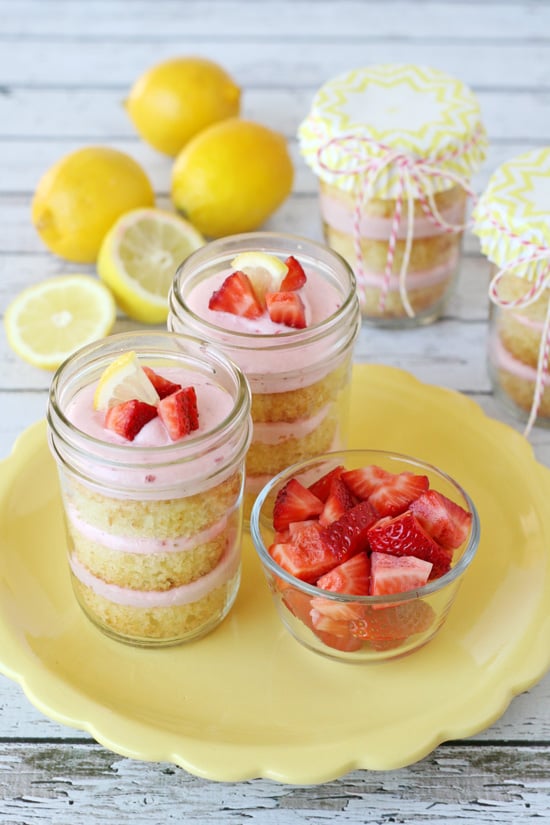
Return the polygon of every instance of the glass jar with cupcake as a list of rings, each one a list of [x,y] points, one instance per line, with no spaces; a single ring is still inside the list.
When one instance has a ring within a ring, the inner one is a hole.
[[[59,368],[52,381],[48,409],[49,443],[58,467],[67,532],[70,573],[75,595],[84,612],[99,629],[114,639],[142,646],[167,646],[197,638],[214,629],[227,614],[235,600],[240,580],[240,554],[245,456],[251,438],[250,395],[245,377],[224,355],[200,340],[164,332],[134,332],[112,336],[79,350]]]
[[[485,158],[487,139],[476,97],[463,83],[437,70],[408,64],[385,64],[352,70],[329,81],[317,91],[309,113],[299,128],[300,151],[319,181],[319,204],[326,242],[347,259],[354,269],[364,320],[378,325],[396,327],[426,324],[438,319],[457,279],[468,197],[473,196],[470,180]]]
[[[290,464],[345,445],[353,349],[360,325],[360,314],[353,272],[341,257],[321,244],[291,235],[263,232],[232,236],[212,242],[191,255],[178,269],[170,294],[169,329],[198,336],[212,342],[240,367],[249,381],[252,397],[253,436],[246,460],[246,493],[245,516],[249,513],[256,495],[268,480]]]
[[[504,162],[493,174],[474,211],[474,233],[480,238],[482,250],[491,264],[488,365],[495,396],[525,422],[525,434],[528,435],[533,425],[550,425],[550,383],[549,364],[550,342],[550,147],[530,151]]]

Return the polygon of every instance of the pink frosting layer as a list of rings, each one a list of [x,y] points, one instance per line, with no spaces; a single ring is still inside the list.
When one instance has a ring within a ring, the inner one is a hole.
[[[286,421],[278,422],[255,422],[253,439],[256,444],[258,442],[274,446],[292,438],[300,439],[305,437],[314,431],[322,422],[326,417],[330,409],[329,404],[320,410],[317,414],[308,418],[298,419],[290,422]]]
[[[66,507],[67,517],[79,533],[91,541],[118,552],[140,554],[153,554],[189,551],[214,539],[227,528],[229,518],[225,517],[205,530],[190,537],[167,538],[161,539],[119,535],[107,532],[91,525],[82,520],[76,509],[70,505]]]
[[[93,409],[94,384],[88,385],[75,394],[65,413],[76,428],[106,444],[124,445],[129,448],[123,463],[108,463],[99,446],[94,448],[97,458],[90,454],[79,459],[79,468],[88,478],[93,479],[110,495],[122,498],[135,498],[152,500],[191,495],[204,488],[204,479],[216,478],[215,484],[224,480],[218,471],[227,466],[227,475],[234,471],[234,466],[226,464],[233,445],[220,442],[216,449],[203,449],[191,458],[186,450],[187,439],[212,432],[233,410],[233,400],[228,392],[205,375],[172,367],[154,369],[164,377],[176,383],[195,386],[199,416],[199,428],[188,437],[173,443],[159,417],[147,423],[131,442],[104,427],[104,413]],[[174,452],[170,461],[146,451],[173,444]],[[181,456],[177,446],[181,445]]]
[[[339,199],[332,197],[324,192],[320,192],[320,210],[324,221],[336,230],[349,235],[354,234],[354,211]],[[384,241],[389,239],[391,233],[393,218],[388,218],[366,215],[362,215],[360,222],[360,233],[362,237]],[[413,222],[414,232],[414,238],[426,238],[443,234],[446,230],[436,225],[425,215],[416,216]],[[447,209],[440,212],[441,216],[448,224],[459,225],[463,223],[464,217],[464,206],[462,202],[457,202]],[[402,218],[397,235],[398,239],[405,239],[407,232],[407,220]]]
[[[105,442],[128,445],[135,447],[159,447],[174,443],[170,438],[166,429],[160,418],[156,417],[145,425],[131,442],[104,426],[105,412],[92,409],[96,384],[91,384],[80,390],[71,401],[66,411],[66,415],[73,425],[83,432]],[[199,413],[199,428],[193,435],[209,432],[228,416],[233,406],[232,398],[225,390],[200,373],[169,367],[171,368],[155,368],[155,371],[172,382],[195,388]]]
[[[529,382],[535,382],[537,374],[536,368],[526,364],[513,356],[504,346],[499,338],[495,337],[491,343],[490,354],[493,364],[498,368]],[[550,375],[546,374],[543,378],[544,385],[550,385]]]
[[[260,318],[252,319],[226,312],[211,310],[208,306],[212,293],[221,287],[229,272],[223,270],[201,281],[192,291],[187,300],[188,307],[197,315],[210,323],[229,331],[254,335],[277,335],[292,333],[292,329],[283,324],[272,322],[266,310]],[[304,304],[307,326],[322,322],[332,315],[340,306],[342,302],[338,291],[329,283],[314,271],[307,271],[307,283],[299,290],[299,295]]]
[[[224,350],[238,365],[246,375],[253,393],[265,394],[283,392],[308,386],[320,380],[334,367],[334,363],[327,363],[339,332],[330,331],[325,339],[321,338],[315,342],[307,341],[307,330],[296,330],[270,320],[267,310],[260,319],[249,319],[229,313],[210,310],[208,304],[212,293],[220,287],[229,273],[222,270],[197,284],[186,298],[186,304],[194,314],[217,328],[216,332],[199,332],[222,346]],[[305,307],[307,327],[319,324],[331,317],[342,306],[343,300],[337,288],[317,272],[307,270],[307,283],[298,291]],[[174,329],[189,332],[184,322],[174,321]],[[243,346],[243,340],[235,341],[234,334],[249,336]]]
[[[450,279],[454,274],[458,261],[458,251],[454,251],[447,262],[431,269],[424,270],[408,271],[406,283],[408,290],[428,288]],[[380,288],[385,278],[384,273],[379,273],[367,270],[364,274],[363,280],[365,285],[373,287]],[[399,275],[392,275],[389,282],[389,291],[399,291]]]
[[[139,591],[108,583],[97,577],[93,576],[85,566],[73,555],[69,559],[70,566],[73,574],[80,582],[91,589],[98,595],[110,601],[124,606],[140,608],[171,607],[193,603],[205,597],[209,593],[227,582],[237,573],[240,562],[240,546],[232,536],[220,561],[214,569],[204,576],[193,582],[165,591]]]

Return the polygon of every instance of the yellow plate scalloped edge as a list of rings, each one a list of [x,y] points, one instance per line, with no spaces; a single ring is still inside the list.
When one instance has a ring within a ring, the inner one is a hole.
[[[354,368],[350,446],[389,449],[409,453],[439,465],[465,486],[479,508],[482,530],[481,546],[443,631],[424,649],[403,660],[372,666],[345,665],[321,658],[298,645],[281,627],[249,539],[245,539],[243,584],[235,607],[221,627],[204,639],[186,646],[156,651],[134,649],[104,638],[84,617],[74,601],[67,572],[60,503],[54,467],[46,443],[44,422],[34,425],[19,438],[10,457],[1,463],[0,506],[3,563],[0,574],[0,671],[19,683],[32,703],[53,720],[87,731],[106,748],[128,757],[174,763],[198,776],[227,782],[262,777],[290,783],[323,783],[355,769],[396,769],[421,759],[443,741],[470,736],[496,721],[516,694],[536,683],[550,666],[550,515],[545,507],[550,493],[550,471],[538,464],[526,440],[510,428],[486,416],[474,402],[455,392],[421,383],[407,373],[389,367],[362,365]]]

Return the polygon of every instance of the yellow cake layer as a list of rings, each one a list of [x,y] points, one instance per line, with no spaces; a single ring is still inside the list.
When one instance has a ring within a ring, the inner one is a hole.
[[[519,377],[515,376],[504,370],[497,370],[497,377],[501,390],[509,396],[514,402],[519,407],[526,412],[530,412],[533,400],[535,386],[535,382]],[[539,418],[546,418],[550,419],[550,387],[547,386],[543,392],[540,405],[537,414]]]
[[[406,316],[406,311],[398,291],[389,291],[386,295],[384,310],[380,309],[380,301],[381,289],[365,287],[361,294],[362,313],[375,317],[391,317],[400,318]],[[410,304],[415,314],[419,314],[434,306],[443,298],[453,278],[450,278],[437,284],[419,289],[410,289],[407,283],[407,295]]]
[[[217,624],[230,607],[235,596],[238,583],[238,576],[217,588],[195,602],[171,607],[132,607],[114,603],[97,594],[72,575],[73,586],[78,600],[90,619],[102,629],[111,634],[125,638],[129,641],[147,643],[161,642],[170,643],[201,635]]]
[[[294,463],[330,450],[338,425],[338,421],[334,415],[327,415],[315,430],[302,438],[290,438],[276,445],[271,445],[253,441],[249,449],[246,460],[247,475],[267,474],[274,475],[283,469]]]
[[[350,382],[351,357],[345,359],[340,365],[321,380],[305,387],[285,392],[271,393],[253,393],[251,410],[253,422],[276,422],[280,421],[291,422],[298,419],[311,417],[329,403],[337,398],[339,393]],[[290,362],[292,356],[288,355]]]
[[[164,539],[194,536],[217,522],[230,510],[234,507],[239,495],[241,484],[241,473],[236,473],[220,484],[208,490],[187,497],[164,500],[141,500],[114,498],[100,493],[72,480],[67,495],[71,505],[76,509],[82,521],[107,532],[122,536]]]
[[[191,549],[180,552],[152,553],[140,553],[122,552],[111,549],[91,540],[84,536],[69,523],[68,527],[73,551],[78,559],[92,574],[108,583],[136,590],[147,590],[164,591],[194,581],[208,573],[215,568],[223,554],[227,543],[227,528],[213,540]]]

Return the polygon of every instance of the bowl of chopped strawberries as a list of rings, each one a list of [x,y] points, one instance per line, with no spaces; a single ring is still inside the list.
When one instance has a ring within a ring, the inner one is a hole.
[[[280,618],[295,639],[310,650],[341,661],[356,662],[377,662],[407,655],[429,642],[442,627],[479,545],[480,527],[476,508],[466,491],[445,472],[418,459],[386,451],[352,450],[328,453],[292,466],[267,483],[257,498],[251,516],[250,531]]]

